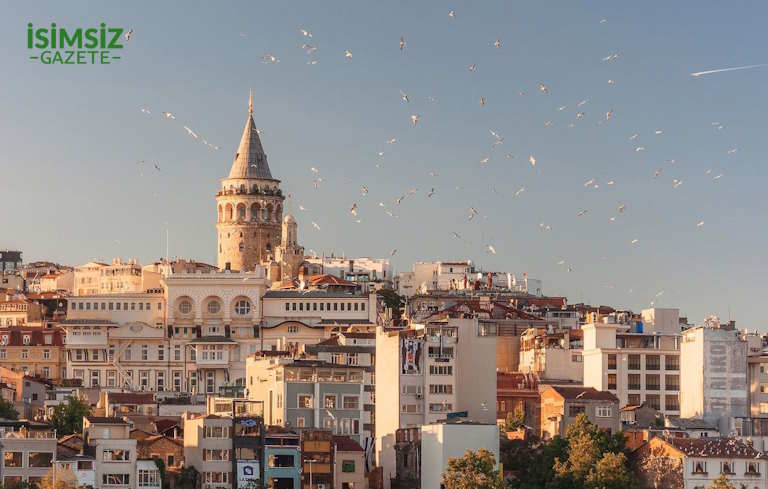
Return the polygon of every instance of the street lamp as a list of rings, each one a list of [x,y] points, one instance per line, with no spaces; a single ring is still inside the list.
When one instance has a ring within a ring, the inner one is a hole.
[[[309,463],[309,481],[310,489],[312,489],[312,464],[318,461],[313,458],[311,458],[306,460],[305,459],[305,463]]]

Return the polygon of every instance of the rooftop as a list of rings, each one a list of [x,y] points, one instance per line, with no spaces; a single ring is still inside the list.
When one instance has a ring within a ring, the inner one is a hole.
[[[664,440],[669,444],[687,456],[700,457],[735,458],[746,458],[751,459],[761,457],[761,454],[751,446],[744,442],[733,438],[704,438],[672,438]]]
[[[610,401],[618,402],[618,398],[610,392],[599,391],[591,387],[575,386],[549,386],[566,400],[572,401],[583,400]]]

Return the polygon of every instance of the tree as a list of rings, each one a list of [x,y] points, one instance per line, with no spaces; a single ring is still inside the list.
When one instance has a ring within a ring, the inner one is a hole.
[[[637,486],[631,474],[627,468],[627,459],[623,452],[616,453],[606,452],[597,463],[594,470],[590,471],[586,479],[585,487],[591,489],[633,489]]]
[[[199,473],[194,466],[184,466],[175,477],[175,489],[196,489]]]
[[[162,459],[158,457],[154,457],[153,459],[158,469],[160,477],[161,485],[162,489],[168,489],[170,485],[170,481],[166,480],[166,467],[165,463]]]
[[[86,401],[70,396],[65,403],[57,405],[51,418],[51,424],[56,430],[58,437],[76,433],[82,433],[83,418],[90,415],[90,406]]]
[[[402,309],[404,305],[403,297],[398,294],[394,289],[379,289],[377,292],[377,296],[382,300],[386,307],[392,309],[392,318],[394,323],[399,322],[402,315]]]
[[[19,414],[14,405],[13,402],[0,398],[0,418],[12,420],[17,420]]]
[[[461,458],[449,458],[448,466],[442,477],[442,484],[445,489],[503,489],[504,485],[500,472],[494,468],[496,464],[495,459],[492,453],[482,448],[475,452],[467,450]]]
[[[63,469],[57,468],[55,474],[55,486],[54,483],[54,473],[53,469],[48,471],[46,475],[42,479],[38,489],[73,489],[78,488],[78,479],[74,472],[70,469]]]
[[[668,456],[664,449],[661,446],[649,447],[647,455],[640,460],[636,467],[639,476],[647,481],[648,485],[655,489],[659,489],[683,486],[683,465],[682,460]]]
[[[518,407],[514,411],[507,413],[505,424],[505,431],[515,431],[524,426],[525,418],[525,414],[523,410]]]
[[[714,480],[712,485],[707,489],[736,489],[735,485],[730,484],[725,474],[721,474],[718,478]]]

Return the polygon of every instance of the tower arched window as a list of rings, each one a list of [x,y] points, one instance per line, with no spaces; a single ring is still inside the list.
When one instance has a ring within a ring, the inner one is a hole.
[[[243,242],[240,242],[239,245],[239,251],[242,252],[244,251],[245,247]]]
[[[225,208],[225,218],[228,222],[233,220],[233,208],[232,204],[228,203]]]
[[[246,219],[246,206],[241,203],[237,205],[237,219],[240,221],[245,221]]]
[[[266,221],[269,219],[268,214],[268,210],[267,208],[263,208],[262,211],[262,220]]]
[[[258,204],[259,203],[255,203],[251,205],[251,220],[253,221],[257,221],[259,217],[259,214],[260,208]]]

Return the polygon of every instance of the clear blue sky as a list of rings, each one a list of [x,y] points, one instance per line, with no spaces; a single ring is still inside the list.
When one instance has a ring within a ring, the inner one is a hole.
[[[678,307],[694,321],[714,312],[727,319],[729,307],[739,326],[762,329],[768,242],[765,150],[768,67],[692,78],[693,71],[768,62],[765,20],[768,6],[757,2],[362,2],[151,2],[139,3],[63,2],[5,3],[0,16],[0,190],[3,204],[0,247],[23,249],[25,260],[48,259],[70,264],[119,255],[149,261],[163,255],[165,222],[169,224],[171,254],[215,262],[215,190],[228,171],[247,115],[248,88],[253,87],[255,115],[273,174],[294,197],[288,206],[299,222],[299,240],[308,250],[386,257],[396,247],[395,268],[405,271],[415,259],[470,258],[487,269],[524,272],[543,280],[546,293],[567,295],[569,300],[641,308],[655,298],[659,306]],[[135,30],[118,63],[107,66],[45,66],[27,59],[26,24],[88,27],[103,21]],[[186,134],[184,124],[221,148],[212,151]],[[504,144],[491,151],[491,128],[504,136]],[[319,168],[323,183],[314,191],[312,166]],[[319,46],[311,56],[298,47],[303,41]],[[280,63],[262,64],[265,53],[275,53]],[[356,201],[361,224],[347,212]],[[389,217],[378,204],[383,201],[399,218]],[[410,114],[421,114],[419,125],[411,128]],[[177,120],[163,120],[162,111],[173,111]],[[313,39],[304,39],[298,27],[310,29]],[[616,61],[601,61],[615,51],[622,55]],[[418,187],[396,207],[392,201]],[[408,93],[411,103],[401,102],[400,89]],[[399,36],[405,36],[406,50],[399,51]],[[480,214],[468,223],[470,206]],[[584,188],[592,177],[600,188]],[[137,160],[148,161],[140,176]]]

